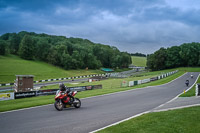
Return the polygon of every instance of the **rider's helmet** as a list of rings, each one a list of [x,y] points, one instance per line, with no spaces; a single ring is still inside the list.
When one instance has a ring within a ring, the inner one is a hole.
[[[62,83],[59,84],[60,91],[66,91],[66,88],[64,84]]]

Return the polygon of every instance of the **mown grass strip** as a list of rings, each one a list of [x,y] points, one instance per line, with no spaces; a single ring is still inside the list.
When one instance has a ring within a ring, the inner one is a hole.
[[[181,109],[174,110],[170,111],[160,112],[145,114],[141,116],[124,122],[114,126],[105,129],[98,132],[99,133],[135,133],[133,132],[140,133],[199,133],[200,131],[200,116],[199,114],[200,110],[200,106],[196,106],[198,107],[193,107]]]
[[[147,58],[145,57],[131,56],[132,60],[132,64],[136,66],[146,67]]]

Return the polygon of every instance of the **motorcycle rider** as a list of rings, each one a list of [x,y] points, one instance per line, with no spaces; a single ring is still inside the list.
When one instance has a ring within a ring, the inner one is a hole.
[[[187,79],[185,83],[187,87],[189,84],[189,80]]]
[[[70,88],[68,88],[62,83],[59,84],[60,91],[62,91],[66,93],[68,93],[66,94],[70,97],[70,101],[68,102],[73,103],[74,99],[73,95],[72,97],[72,91],[71,93]]]

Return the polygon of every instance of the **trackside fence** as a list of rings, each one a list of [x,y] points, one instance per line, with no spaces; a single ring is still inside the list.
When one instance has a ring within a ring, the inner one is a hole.
[[[134,81],[124,81],[121,83],[121,87],[132,87],[133,86],[142,84],[147,83],[161,79],[162,79],[169,76],[178,72],[178,70],[170,72],[169,73],[163,74],[159,76],[146,79]]]
[[[24,98],[31,97],[40,96],[51,95],[55,95],[58,89],[50,89],[46,90],[41,90],[26,92],[20,92],[4,93],[0,93],[0,101],[15,99]],[[102,85],[92,85],[88,86],[84,86],[74,87],[70,87],[70,90],[75,91],[84,91],[98,89],[102,89]]]
[[[107,73],[103,73],[105,74],[97,74],[89,75],[81,76],[71,77],[61,78],[53,79],[39,80],[33,82],[35,83],[46,82],[55,81],[66,80],[70,80],[82,78],[88,78],[96,76],[106,76],[110,74]],[[7,86],[14,85],[14,83],[6,83],[4,84],[0,84],[0,88],[2,86]]]

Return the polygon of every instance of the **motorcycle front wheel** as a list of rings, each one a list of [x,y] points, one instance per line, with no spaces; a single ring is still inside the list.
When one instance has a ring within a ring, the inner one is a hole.
[[[75,98],[74,101],[74,107],[76,108],[80,108],[81,106],[81,101],[77,98]]]
[[[63,103],[61,101],[57,100],[57,102],[56,100],[54,104],[55,108],[59,111],[62,111],[64,107]]]

